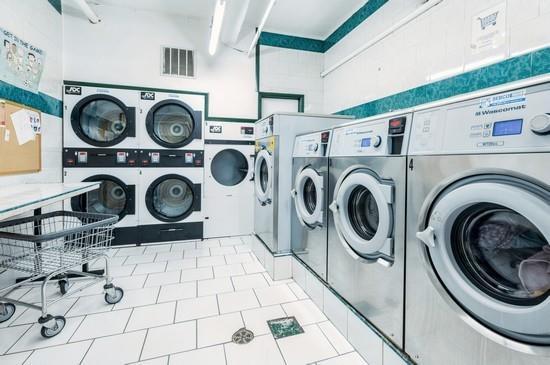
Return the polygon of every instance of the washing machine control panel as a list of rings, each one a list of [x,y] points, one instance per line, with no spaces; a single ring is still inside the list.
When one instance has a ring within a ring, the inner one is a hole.
[[[136,167],[138,162],[138,151],[130,149],[93,148],[65,148],[63,151],[63,167],[116,167]]]
[[[293,157],[327,157],[331,140],[331,131],[329,130],[322,131],[303,135],[296,136],[293,153]]]
[[[139,150],[139,167],[149,167],[153,168],[158,167],[204,167],[204,152],[200,150]]]
[[[401,155],[406,153],[406,147],[405,142],[407,139],[410,116],[407,115],[378,119],[372,119],[350,124],[334,129],[330,156],[370,156]]]
[[[436,108],[415,113],[410,145],[409,154],[431,154],[500,153],[540,151],[550,151],[550,85],[540,85],[525,89],[520,89]]]
[[[273,135],[273,116],[271,116],[256,122],[254,127],[255,139],[259,139],[271,136]]]

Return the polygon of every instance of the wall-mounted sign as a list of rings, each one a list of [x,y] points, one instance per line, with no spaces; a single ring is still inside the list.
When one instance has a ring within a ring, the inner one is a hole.
[[[505,42],[506,18],[506,3],[504,2],[485,10],[472,17],[472,33],[470,47],[473,55],[502,46]]]
[[[36,47],[29,43],[19,38],[11,32],[0,28],[0,79],[11,84],[33,92],[37,94],[44,66],[45,58],[45,51]]]

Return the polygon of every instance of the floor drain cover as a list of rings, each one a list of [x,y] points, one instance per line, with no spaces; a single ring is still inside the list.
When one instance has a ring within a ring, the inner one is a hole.
[[[298,322],[295,317],[283,317],[285,318],[274,319],[267,322],[270,329],[275,339],[278,339],[299,334],[304,333],[303,329]]]
[[[243,327],[235,332],[232,337],[232,341],[237,344],[247,344],[251,342],[253,340],[254,336],[253,332]]]

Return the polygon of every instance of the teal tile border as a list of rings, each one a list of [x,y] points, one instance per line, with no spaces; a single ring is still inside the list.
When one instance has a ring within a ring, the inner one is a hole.
[[[62,14],[62,5],[61,1],[63,0],[47,0],[55,9],[59,14]]]
[[[364,5],[359,9],[330,35],[325,39],[324,44],[324,53],[328,50],[353,30],[390,0],[368,0],[365,5]]]
[[[267,32],[263,32],[260,34],[259,43],[261,45],[268,46],[291,49],[323,53],[325,48],[325,41],[314,39],[294,36],[282,34]]]
[[[354,116],[358,118],[364,118],[397,110],[412,107],[487,88],[544,74],[550,73],[550,47],[505,60],[501,62],[478,69],[463,73],[453,77],[427,84],[379,99],[345,109],[333,114]]]
[[[0,99],[4,99],[36,109],[44,113],[60,117],[63,115],[62,106],[62,101],[40,92],[36,94],[20,88],[0,80]]]
[[[141,91],[146,91],[161,92],[181,94],[200,95],[205,96],[204,116],[205,120],[233,122],[250,123],[255,123],[256,119],[213,116],[209,114],[209,93],[205,92],[190,91],[186,90],[170,89],[158,88],[145,86],[125,85],[120,85],[79,81],[69,80],[64,80],[64,85],[74,85],[104,88],[121,89]]]
[[[324,40],[300,37],[269,32],[261,32],[258,43],[261,45],[307,51],[323,53],[330,49],[333,46],[389,1],[390,0],[369,0]]]

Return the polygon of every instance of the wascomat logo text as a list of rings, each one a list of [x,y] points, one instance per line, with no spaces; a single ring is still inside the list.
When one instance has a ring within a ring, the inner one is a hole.
[[[489,110],[478,111],[474,114],[477,116],[489,115],[494,114],[507,112],[514,111],[522,110],[526,108],[526,105],[520,105],[516,106],[497,109]]]

